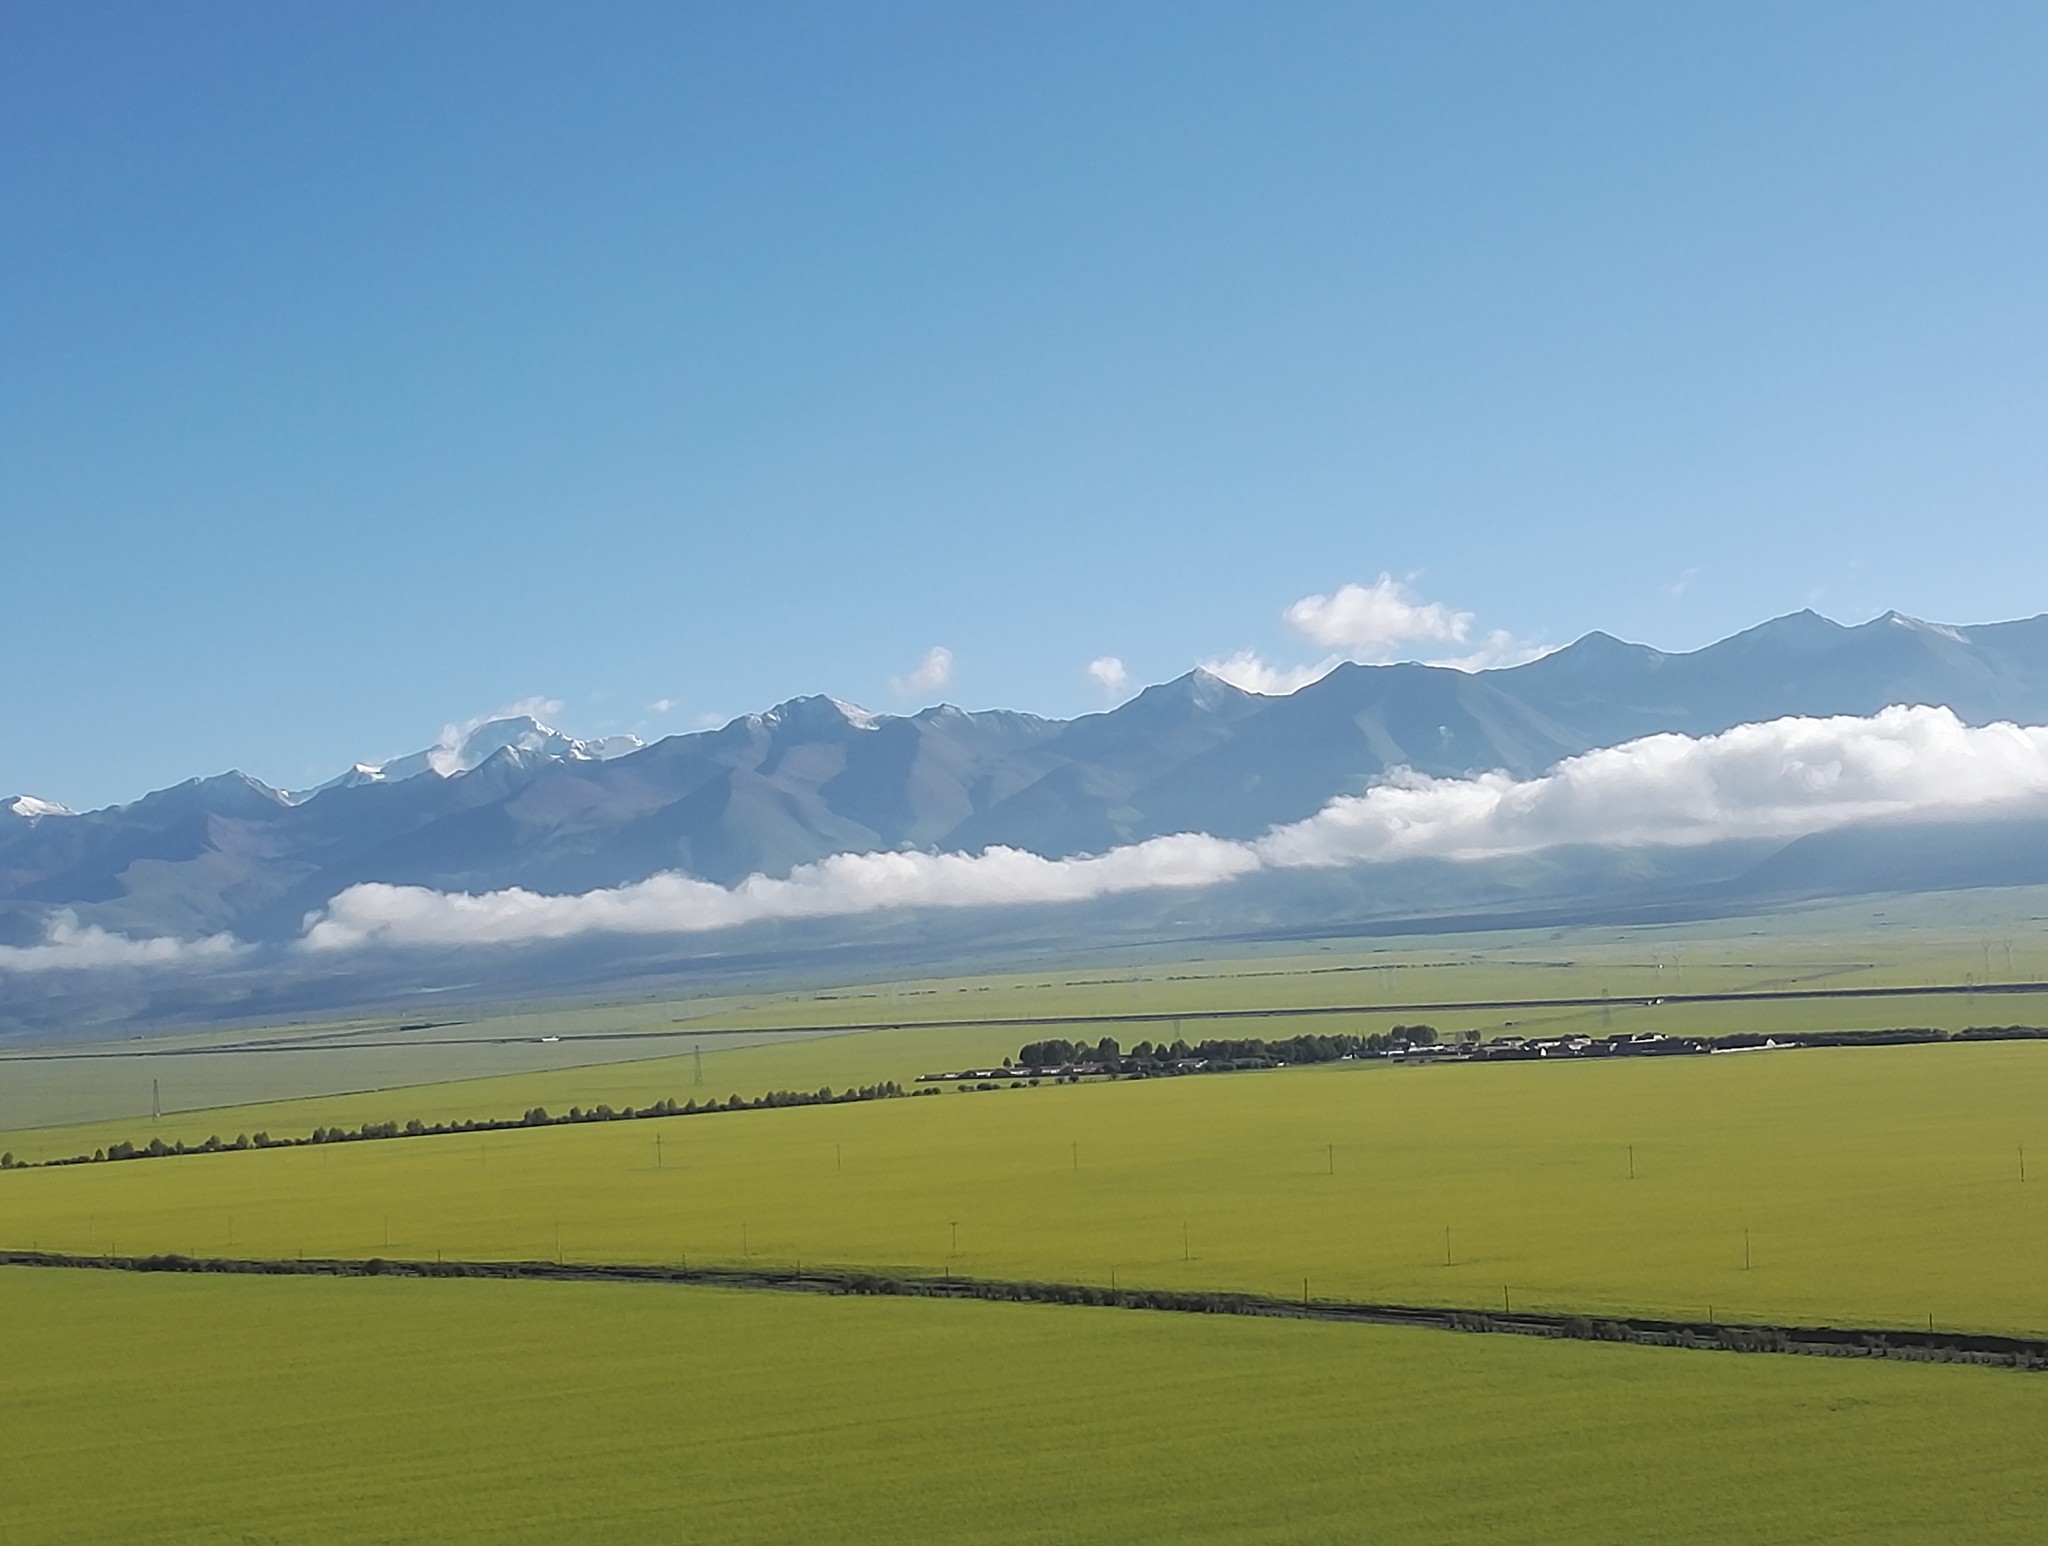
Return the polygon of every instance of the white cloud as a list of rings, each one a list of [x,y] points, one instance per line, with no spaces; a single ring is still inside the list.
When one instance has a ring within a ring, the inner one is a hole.
[[[1343,656],[1332,656],[1315,665],[1286,668],[1274,666],[1252,650],[1244,649],[1226,657],[1205,659],[1197,663],[1200,668],[1245,691],[1271,696],[1287,695],[1319,679],[1344,661]]]
[[[424,754],[433,772],[446,776],[466,770],[460,751],[470,736],[484,725],[504,719],[525,717],[544,723],[561,713],[565,705],[561,700],[539,696],[530,696],[502,706],[492,712],[444,725],[437,743]]]
[[[647,705],[647,712],[657,716],[669,714],[679,707],[681,700],[673,697],[665,697],[653,701]]]
[[[43,942],[26,947],[0,946],[0,972],[28,972],[68,969],[100,970],[125,966],[162,966],[196,960],[217,960],[246,948],[227,934],[215,935],[192,941],[164,938],[137,939],[113,933],[94,925],[81,925],[75,915],[67,911],[56,914],[47,924]]]
[[[1122,696],[1129,688],[1130,675],[1123,661],[1116,656],[1103,656],[1090,661],[1086,668],[1087,674],[1105,693],[1114,698]]]
[[[1139,890],[1200,887],[1259,871],[1333,867],[1421,858],[1462,861],[1533,852],[1561,845],[1686,846],[1733,838],[1790,838],[1863,819],[1981,814],[1995,807],[2048,808],[2048,727],[1966,727],[1946,708],[1892,708],[1869,718],[1785,719],[1700,738],[1664,734],[1569,759],[1543,776],[1520,781],[1500,772],[1461,780],[1399,774],[1361,796],[1338,798],[1316,815],[1247,843],[1194,834],[1158,838],[1088,857],[1052,861],[1004,847],[974,855],[901,853],[836,856],[776,880],[758,875],[730,889],[672,873],[614,890],[548,897],[521,890],[462,896],[382,884],[353,887],[308,920],[302,945],[321,952],[377,943],[442,945],[561,938],[588,933],[694,933],[767,919],[850,915],[876,909],[1066,902]]]
[[[952,650],[944,646],[933,646],[925,655],[916,667],[905,676],[891,678],[889,685],[892,692],[907,699],[945,690],[953,681],[955,660]]]
[[[518,889],[475,895],[451,895],[414,887],[373,884],[352,886],[309,922],[302,943],[316,952],[379,943],[449,945],[563,938],[588,933],[694,933],[770,919],[842,916],[885,908],[940,908],[1077,901],[1129,891],[1203,886],[1260,867],[1247,845],[1197,834],[1158,838],[1087,858],[1051,860],[1010,848],[992,848],[977,854],[880,853],[839,855],[796,869],[784,880],[755,875],[732,889],[673,873],[616,889],[569,896],[546,896]]]
[[[1891,708],[1871,717],[1795,718],[1742,726],[1712,737],[1660,735],[1570,758],[1542,777],[1519,781],[1499,772],[1469,779],[1397,778],[1360,796],[1339,798],[1309,820],[1270,832],[1255,845],[1266,864],[1281,868],[1326,866],[1419,857],[1467,861],[1579,843],[1621,847],[1692,846],[1734,838],[1792,838],[1863,819],[1979,813],[1991,805],[2048,802],[2048,727],[1966,726],[1947,708]]]
[[[1553,647],[1532,644],[1517,638],[1505,630],[1491,630],[1475,649],[1463,655],[1430,660],[1422,663],[1470,673],[1484,670],[1503,669],[1528,663],[1553,652]]]
[[[1490,630],[1474,648],[1432,656],[1404,645],[1471,645],[1475,614],[1416,597],[1407,583],[1384,572],[1371,584],[1346,583],[1331,595],[1315,594],[1297,600],[1282,612],[1286,622],[1310,642],[1337,651],[1313,663],[1290,666],[1275,664],[1251,649],[1200,661],[1200,667],[1249,692],[1282,696],[1314,682],[1345,662],[1376,664],[1413,657],[1423,664],[1469,672],[1524,664],[1550,652],[1500,629]]]
[[[1326,647],[1342,648],[1365,657],[1383,658],[1398,645],[1411,641],[1461,643],[1467,639],[1474,618],[1471,612],[1456,611],[1440,603],[1414,600],[1404,583],[1383,572],[1370,587],[1348,582],[1333,595],[1311,595],[1294,602],[1284,613],[1287,622],[1310,640]]]

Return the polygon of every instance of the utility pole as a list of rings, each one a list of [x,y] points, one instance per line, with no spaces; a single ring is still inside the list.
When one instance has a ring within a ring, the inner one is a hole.
[[[160,1122],[162,1113],[159,1080],[152,1078],[152,1123]]]

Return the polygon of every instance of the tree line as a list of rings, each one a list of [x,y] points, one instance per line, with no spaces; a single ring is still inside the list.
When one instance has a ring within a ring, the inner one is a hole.
[[[1210,1038],[1191,1044],[1183,1039],[1165,1042],[1140,1041],[1126,1053],[1114,1037],[1105,1036],[1093,1044],[1054,1038],[1023,1045],[1010,1067],[1040,1070],[1093,1064],[1122,1073],[1141,1073],[1194,1063],[1235,1067],[1269,1067],[1284,1063],[1317,1063],[1382,1054],[1398,1046],[1428,1046],[1437,1044],[1438,1033],[1430,1024],[1394,1025],[1389,1032],[1364,1034],[1303,1034],[1276,1040],[1256,1038]]]
[[[1052,1038],[1025,1044],[1005,1066],[1017,1074],[1104,1073],[1129,1076],[1267,1068],[1382,1055],[1402,1047],[1436,1047],[1441,1041],[1434,1026],[1397,1024],[1385,1033],[1299,1035],[1283,1039],[1213,1038],[1191,1043],[1179,1038],[1170,1043],[1142,1041],[1126,1052],[1113,1036],[1091,1043]],[[2048,1038],[2048,1028],[2010,1025],[1970,1027],[1956,1032],[1926,1027],[1733,1033],[1686,1039],[1705,1048],[1733,1050],[1766,1046],[1849,1047]],[[1461,1040],[1476,1043],[1478,1032],[1466,1032]]]
[[[194,1144],[155,1137],[144,1144],[122,1141],[87,1154],[35,1162],[17,1160],[11,1151],[0,1155],[0,1169],[72,1165],[199,1154],[489,1132],[572,1124],[690,1116],[719,1112],[836,1104],[939,1093],[935,1090],[906,1091],[896,1080],[838,1090],[826,1085],[815,1091],[774,1090],[750,1099],[734,1094],[724,1100],[682,1101],[667,1098],[642,1107],[574,1106],[559,1116],[538,1105],[517,1118],[477,1119],[427,1123],[422,1120],[367,1122],[355,1128],[318,1125],[305,1136],[275,1137],[263,1130],[227,1141],[216,1135]]]

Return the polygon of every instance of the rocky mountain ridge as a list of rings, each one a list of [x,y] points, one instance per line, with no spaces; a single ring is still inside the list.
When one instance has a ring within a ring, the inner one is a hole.
[[[235,772],[186,782],[120,807],[80,814],[17,798],[0,824],[0,943],[33,939],[56,908],[120,933],[284,938],[341,889],[372,880],[471,892],[517,886],[555,894],[615,886],[674,869],[726,885],[840,853],[909,848],[973,852],[998,843],[1057,858],[1186,830],[1240,838],[1310,815],[1335,796],[1360,792],[1397,766],[1446,777],[1497,769],[1529,777],[1576,753],[1664,731],[1701,735],[1784,715],[1870,714],[1893,703],[1945,704],[1966,721],[2048,723],[2048,617],[1956,629],[1892,614],[1851,628],[1803,611],[1695,651],[1673,655],[1596,633],[1525,666],[1472,673],[1419,665],[1344,665],[1285,698],[1252,695],[1200,670],[1148,689],[1114,710],[1067,721],[941,705],[907,716],[875,715],[826,697],[800,698],[712,730],[623,749],[573,740],[528,717],[481,725],[443,760],[365,765],[316,790],[290,795]]]

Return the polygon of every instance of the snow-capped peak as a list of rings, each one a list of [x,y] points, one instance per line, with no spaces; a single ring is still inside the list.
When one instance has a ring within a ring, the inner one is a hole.
[[[451,726],[435,746],[382,763],[358,763],[339,776],[309,790],[294,792],[289,798],[296,804],[331,789],[400,782],[429,774],[450,777],[469,772],[500,752],[509,751],[564,761],[603,761],[640,751],[645,744],[638,736],[619,734],[588,741],[572,738],[526,714],[488,720],[468,727]]]
[[[77,813],[70,808],[58,803],[26,795],[19,795],[0,802],[0,811],[28,820],[35,820],[47,817],[73,816]]]
[[[857,705],[825,695],[814,695],[787,700],[759,715],[747,716],[751,720],[768,726],[789,726],[804,731],[828,731],[836,721],[856,730],[874,730],[886,716],[865,709]]]
[[[1914,631],[1929,633],[1961,643],[1968,643],[1967,639],[1961,631],[1953,626],[1935,623],[1893,610],[1885,612],[1881,620],[1895,626]]]

